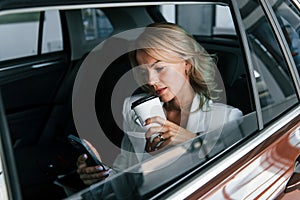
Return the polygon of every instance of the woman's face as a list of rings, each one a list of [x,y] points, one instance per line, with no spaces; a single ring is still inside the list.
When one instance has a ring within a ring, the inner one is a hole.
[[[188,70],[191,65],[184,60],[172,63],[162,62],[164,61],[157,60],[142,51],[137,51],[136,56],[137,61],[139,65],[136,69],[138,76],[150,86],[160,98],[164,102],[168,102],[176,97],[179,98],[184,97],[191,88],[189,84],[189,79],[186,74],[186,70]]]

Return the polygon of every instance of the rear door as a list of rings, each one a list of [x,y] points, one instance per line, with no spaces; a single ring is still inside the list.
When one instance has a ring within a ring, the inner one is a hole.
[[[296,191],[299,178],[288,183],[292,176],[296,179],[299,168],[298,164],[300,149],[299,130],[300,126],[299,87],[299,75],[296,68],[298,62],[297,53],[299,44],[297,32],[299,25],[299,13],[294,5],[287,1],[256,0],[234,1],[227,6],[219,5],[215,7],[207,5],[206,13],[211,9],[216,13],[221,10],[220,20],[207,13],[202,20],[199,9],[192,17],[186,15],[193,13],[198,7],[192,4],[185,10],[178,6],[175,14],[184,16],[178,17],[176,22],[180,23],[180,19],[186,16],[186,20],[181,24],[190,32],[197,30],[205,29],[207,35],[217,32],[222,37],[226,36],[228,41],[233,39],[242,41],[239,46],[235,46],[233,42],[216,49],[219,54],[229,53],[226,57],[236,53],[235,48],[242,51],[237,57],[244,61],[247,69],[245,71],[249,73],[248,80],[251,84],[249,88],[253,96],[253,106],[250,110],[254,109],[256,118],[254,119],[258,124],[258,130],[244,137],[244,141],[238,145],[228,154],[224,154],[221,159],[207,168],[194,175],[170,196],[168,198],[185,199],[264,199],[287,198],[292,195],[286,188],[293,188],[294,192],[293,200],[299,198],[299,192]],[[227,97],[233,96],[239,104],[233,105],[244,111],[244,115],[248,113],[242,106],[245,98],[252,101],[251,96],[247,97],[244,93],[237,92],[247,88],[235,87],[230,83],[235,79],[225,75],[231,71],[234,59],[222,66],[222,57],[220,57],[218,65],[226,89]],[[215,35],[210,41],[205,41],[205,37],[196,37],[208,50],[213,49],[220,40],[214,40],[219,35]],[[226,21],[225,9],[232,15],[233,23]],[[237,80],[240,81],[245,75],[237,70],[234,74],[241,73]],[[211,29],[204,28],[211,23],[218,27]],[[237,38],[230,32],[231,27],[235,28]],[[221,139],[225,143],[233,132]],[[248,126],[243,125],[239,128],[249,128],[254,126],[248,122]],[[283,15],[287,20],[280,21],[278,17]],[[227,99],[228,104],[236,103],[231,99]],[[287,35],[282,28],[288,28]],[[250,115],[244,117],[244,124]],[[242,66],[240,62],[236,62],[238,66]],[[230,93],[231,86],[234,91]],[[244,134],[246,130],[240,129]]]
[[[299,88],[299,76],[296,66],[298,61],[296,55],[297,48],[284,36],[283,24],[287,25],[288,21],[282,20],[282,16],[278,19],[279,10],[283,14],[282,8],[296,9],[289,1],[239,1],[233,2],[233,7],[238,10],[236,18],[240,20],[241,38],[244,38],[244,47],[249,66],[249,70],[252,75],[253,89],[259,125],[259,131],[255,137],[249,138],[245,144],[230,157],[219,165],[212,168],[211,172],[218,169],[220,173],[188,197],[188,199],[262,199],[288,198],[291,194],[285,194],[293,189],[285,190],[293,184],[287,182],[292,177],[296,178],[294,171],[295,169],[297,173],[297,158],[300,153],[300,148],[299,131],[300,127]],[[298,179],[293,180],[294,199],[299,197],[299,192],[296,193]],[[188,191],[193,185],[202,184],[199,176],[198,181],[193,181],[190,188],[184,188]],[[290,14],[286,15],[297,19],[297,12],[293,12],[293,15]],[[271,10],[272,7],[278,11],[277,14],[273,14]]]

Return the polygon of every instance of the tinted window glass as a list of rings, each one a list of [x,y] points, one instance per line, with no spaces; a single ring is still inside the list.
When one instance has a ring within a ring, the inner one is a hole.
[[[23,13],[21,14],[12,14],[8,15],[0,16],[0,61],[5,60],[27,56],[36,55],[38,46],[38,34],[40,13]]]
[[[259,94],[261,107],[262,107],[264,123],[267,123],[285,111],[297,101],[296,99],[295,92],[288,70],[287,65],[283,57],[281,50],[270,25],[264,14],[262,9],[257,2],[253,0],[242,6],[241,12],[248,37],[253,60],[253,63],[255,71],[256,83]]]
[[[169,22],[175,23],[176,21],[176,12],[175,14],[176,8],[175,8],[176,6],[174,5],[162,5],[160,8],[161,12],[165,19]]]
[[[45,17],[44,24],[42,49],[42,53],[46,53],[58,51],[62,50],[63,48],[62,32],[59,13],[56,9],[55,11],[45,11]]]
[[[196,28],[199,25],[197,20],[190,20],[196,15],[204,18],[208,15],[212,15],[208,22],[199,29],[187,29],[193,26],[184,26],[188,32],[194,34],[197,41],[206,49],[218,57],[218,67],[226,88],[221,92],[225,92],[233,99],[231,103],[235,102],[240,111],[244,105],[248,108],[243,109],[243,114],[237,110],[238,117],[230,121],[223,121],[222,114],[214,115],[210,120],[205,111],[203,117],[195,113],[196,118],[203,120],[203,124],[190,118],[189,124],[204,127],[199,132],[197,128],[185,127],[195,134],[195,138],[173,146],[157,154],[144,154],[145,149],[144,136],[146,130],[126,128],[128,122],[135,119],[130,116],[127,120],[125,114],[124,130],[124,137],[122,143],[122,152],[114,163],[114,167],[120,172],[115,176],[110,176],[107,182],[100,182],[96,185],[88,190],[83,191],[81,195],[87,197],[101,199],[109,196],[112,198],[125,197],[131,199],[147,199],[164,189],[166,185],[174,183],[175,179],[187,174],[196,168],[201,169],[206,163],[211,162],[218,156],[221,160],[223,155],[250,135],[258,130],[256,114],[252,108],[250,101],[251,97],[247,82],[246,66],[243,62],[242,55],[242,48],[240,48],[238,37],[228,37],[228,35],[218,34],[219,37],[214,37],[213,34],[219,28],[218,33],[226,29],[225,25],[218,21],[218,28],[216,28],[216,20],[221,20],[220,16],[216,16],[215,7],[217,6],[212,3],[211,5],[190,5],[186,6],[180,5],[175,13],[175,19],[180,20],[182,26],[187,25],[184,20],[189,21],[190,25],[194,23]],[[225,6],[221,6],[221,12],[228,12],[224,23],[232,27],[233,23],[231,16],[230,9]],[[163,7],[165,14],[169,12],[173,15],[174,7]],[[137,158],[131,159],[130,156],[136,151]],[[208,128],[213,124],[220,124],[220,126]],[[131,148],[131,144],[135,148],[142,148],[137,151]],[[181,7],[187,10],[185,12],[179,12]],[[117,164],[125,164],[119,168]],[[122,171],[122,167],[126,168],[126,172]],[[219,83],[220,80],[214,80]],[[171,16],[168,20],[172,20]],[[225,106],[219,104],[214,105]]]
[[[288,1],[282,0],[284,1],[278,1],[272,6],[275,12],[277,18],[290,49],[296,66],[298,71],[299,74],[300,72],[300,35],[299,37],[300,31],[300,14],[298,9],[293,4]],[[269,0],[271,4],[273,2]]]
[[[94,9],[88,8],[90,9],[83,9],[82,12],[82,17],[84,28],[85,39],[87,40],[91,40],[105,38],[109,37],[113,31],[113,29],[112,25],[109,20],[104,13],[104,12],[99,9]]]
[[[180,5],[176,7],[177,16],[176,17],[176,22],[187,30],[192,34],[197,35],[208,35],[206,36],[223,34],[228,35],[235,35],[235,29],[233,23],[232,17],[230,12],[229,7],[225,6],[204,4],[205,5]]]

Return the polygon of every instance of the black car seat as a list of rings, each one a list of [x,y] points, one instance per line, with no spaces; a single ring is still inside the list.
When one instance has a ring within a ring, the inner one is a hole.
[[[217,65],[223,80],[226,92],[227,104],[239,109],[243,112],[244,116],[254,110],[251,102],[251,97],[249,89],[248,81],[247,80],[245,67],[243,62],[242,57],[239,52],[235,51],[230,52],[220,51],[216,53],[218,60]]]

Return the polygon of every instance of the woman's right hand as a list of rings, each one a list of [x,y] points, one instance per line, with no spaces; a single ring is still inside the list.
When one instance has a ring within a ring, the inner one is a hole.
[[[83,182],[86,185],[90,185],[99,181],[103,180],[109,176],[109,174],[112,170],[110,169],[106,170],[101,167],[100,165],[98,166],[87,166],[86,162],[87,156],[88,155],[84,154],[80,156],[79,156],[77,160],[77,173],[79,174],[80,178]]]

